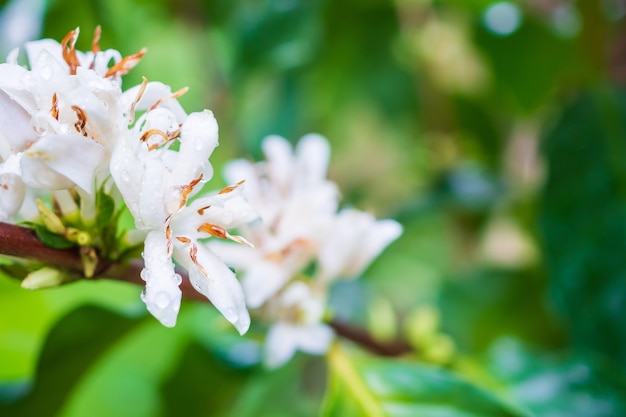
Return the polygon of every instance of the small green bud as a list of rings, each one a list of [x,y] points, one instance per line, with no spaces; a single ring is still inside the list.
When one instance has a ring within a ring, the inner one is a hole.
[[[437,332],[440,322],[440,316],[438,310],[430,306],[421,306],[412,311],[406,319],[404,323],[404,328],[406,336],[411,345],[418,348],[423,347],[430,342],[430,341]]]
[[[454,342],[451,337],[445,334],[438,334],[431,338],[430,342],[423,352],[424,356],[428,361],[439,364],[443,364],[451,361],[454,355],[456,350]]]
[[[391,341],[395,339],[397,335],[397,326],[398,326],[396,314],[390,300],[384,297],[376,297],[367,310],[367,318],[368,328],[374,338],[380,341]]]
[[[65,234],[66,239],[76,243],[80,246],[88,246],[92,240],[90,235],[86,232],[72,227],[68,227]]]
[[[95,249],[90,247],[81,247],[80,253],[83,266],[83,270],[85,277],[89,278],[93,277],[96,268],[98,263],[98,258]]]

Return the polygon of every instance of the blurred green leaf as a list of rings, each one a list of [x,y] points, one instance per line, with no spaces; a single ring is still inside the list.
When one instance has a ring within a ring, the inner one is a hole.
[[[298,355],[295,359],[277,369],[269,370],[256,370],[241,387],[240,393],[229,414],[233,417],[288,417],[295,416],[304,417],[317,415],[323,394],[325,370],[321,358],[305,358]]]
[[[91,306],[85,306],[74,310],[56,323],[51,329],[42,350],[37,369],[37,379],[27,396],[5,406],[0,402],[0,414],[14,416],[52,416],[57,414],[84,373],[98,360],[99,356],[112,346],[124,333],[137,324],[137,320],[125,318],[108,310]]]
[[[509,36],[503,37],[492,34],[482,27],[476,27],[475,42],[484,52],[492,67],[495,78],[494,100],[510,106],[514,111],[518,110],[524,113],[531,113],[547,100],[558,90],[559,82],[567,77],[576,68],[574,59],[575,43],[571,40],[560,38],[538,19],[527,13],[519,30]]]
[[[140,289],[136,285],[104,280],[87,282],[81,281],[55,288],[35,291],[22,289],[19,282],[0,273],[0,347],[0,356],[2,360],[0,368],[0,392],[9,391],[14,393],[13,397],[24,393],[24,390],[15,390],[11,387],[25,386],[33,376],[39,353],[50,329],[58,319],[80,305],[91,304],[104,306],[127,316],[134,316],[145,313],[145,308],[139,298]]]
[[[343,417],[356,416],[381,417],[414,416],[432,417],[443,416],[455,417],[524,416],[525,414],[515,411],[510,407],[505,405],[493,396],[446,370],[401,360],[395,361],[353,356],[349,355],[337,345],[329,352],[330,382],[323,412],[324,417],[339,416]]]
[[[488,369],[502,385],[504,394],[537,417],[610,417],[626,415],[626,380],[621,372],[600,361],[587,357],[569,355],[558,357],[554,355],[539,354],[524,348],[512,339],[503,339],[494,344],[489,355]]]
[[[448,281],[442,288],[438,302],[443,315],[443,328],[451,334],[462,350],[473,354],[482,352],[490,346],[494,340],[504,334],[517,337],[521,339],[551,346],[563,344],[564,336],[557,320],[545,306],[546,279],[535,270],[513,271],[501,269],[484,269],[461,275],[457,279]]]
[[[550,277],[552,301],[565,320],[575,346],[579,348],[603,353],[626,366],[626,327],[623,322],[626,312],[626,258],[623,253],[626,246],[626,164],[623,159],[626,154],[626,94],[620,89],[602,89],[591,93],[581,94],[565,108],[561,117],[545,138],[544,153],[549,166],[547,181],[543,190],[540,220],[545,256]]]

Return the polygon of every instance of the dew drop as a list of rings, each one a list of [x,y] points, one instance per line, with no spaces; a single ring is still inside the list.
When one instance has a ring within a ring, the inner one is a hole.
[[[160,292],[155,295],[154,303],[155,302],[156,307],[160,309],[164,309],[168,307],[171,301],[169,295],[165,292]]]

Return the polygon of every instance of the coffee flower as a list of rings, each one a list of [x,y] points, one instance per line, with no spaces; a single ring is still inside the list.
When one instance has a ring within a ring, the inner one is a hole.
[[[20,209],[26,187],[46,192],[77,187],[88,195],[94,193],[94,181],[99,172],[107,176],[109,153],[126,128],[124,109],[119,105],[122,94],[120,76],[129,71],[144,52],[124,59],[116,50],[101,51],[98,45],[99,29],[96,33],[91,53],[77,52],[74,46],[79,32],[76,28],[60,43],[48,39],[27,43],[24,48],[30,68],[17,65],[19,50],[13,50],[5,64],[0,64],[0,185],[3,196],[0,219],[7,220]]]
[[[123,58],[116,50],[101,51],[98,45],[100,30],[96,30],[91,51],[83,53],[74,48],[79,33],[77,29],[70,32],[61,43],[49,39],[28,43],[24,48],[29,64],[28,68],[18,65],[18,50],[11,53],[6,64],[0,66],[0,221],[30,220],[52,233],[81,246],[81,255],[85,257],[85,276],[91,276],[98,261],[96,247],[85,247],[105,233],[115,235],[116,223],[109,218],[96,220],[98,204],[110,217],[119,212],[120,196],[134,217],[137,228],[145,234],[143,279],[147,282],[142,297],[151,313],[167,326],[175,325],[181,297],[179,286],[181,278],[174,269],[173,259],[189,271],[190,280],[196,289],[207,297],[241,333],[246,332],[250,322],[241,287],[231,270],[199,240],[212,236],[250,245],[245,239],[230,234],[227,229],[253,220],[257,216],[241,195],[242,181],[213,195],[200,195],[201,186],[212,177],[212,167],[208,160],[217,144],[217,124],[211,112],[207,111],[187,115],[176,99],[186,91],[171,92],[170,86],[145,80],[142,84],[123,92],[120,79],[144,56],[145,51]],[[37,197],[52,200],[55,206],[53,211]],[[110,248],[97,248],[100,253],[111,253]],[[107,242],[115,246],[121,242]]]
[[[183,92],[172,93],[163,83],[145,83],[133,90],[136,98],[128,106],[134,110],[146,110],[135,122],[129,134],[117,142],[111,161],[111,174],[135,220],[137,228],[147,232],[143,255],[145,267],[140,276],[147,282],[142,297],[149,311],[166,326],[175,325],[181,299],[180,275],[174,270],[173,259],[189,272],[189,278],[195,289],[207,297],[220,312],[243,334],[248,329],[250,321],[241,287],[234,274],[200,239],[210,237],[229,239],[248,246],[246,239],[228,234],[227,229],[253,221],[258,216],[240,194],[241,181],[210,196],[198,195],[201,185],[212,177],[212,168],[208,159],[218,144],[218,129],[216,120],[210,111],[186,114],[175,99]],[[174,150],[173,144],[179,145],[178,150]],[[189,202],[195,193],[196,199]]]
[[[263,222],[255,227],[245,226],[241,228],[242,235],[255,245],[254,249],[217,242],[211,243],[211,247],[230,265],[240,272],[248,306],[256,310],[260,317],[271,324],[266,347],[266,362],[273,367],[284,362],[297,350],[319,354],[325,352],[332,338],[332,332],[323,320],[329,286],[338,278],[349,278],[359,275],[384,248],[402,233],[401,225],[392,220],[376,220],[372,215],[352,209],[338,211],[339,197],[337,186],[325,178],[331,152],[327,141],[319,135],[307,135],[293,148],[287,140],[276,136],[269,137],[262,143],[266,161],[254,164],[244,160],[235,161],[227,167],[226,175],[229,180],[242,177],[247,179],[245,193],[247,198],[260,213]],[[311,275],[303,279],[305,270]]]

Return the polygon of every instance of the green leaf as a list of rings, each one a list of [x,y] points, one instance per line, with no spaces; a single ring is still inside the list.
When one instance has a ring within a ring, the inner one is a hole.
[[[45,226],[37,224],[35,227],[35,232],[38,238],[47,246],[57,249],[65,249],[77,246],[76,244],[68,240],[64,237],[48,230]]]
[[[626,239],[626,92],[612,88],[579,95],[567,106],[552,130],[546,135],[543,150],[549,167],[547,180],[543,190],[540,221],[545,257],[551,282],[550,287],[553,304],[561,315],[570,333],[574,346],[581,350],[599,352],[617,361],[626,369],[626,329],[623,319],[626,315],[626,260],[624,253]]]
[[[109,195],[104,192],[104,189],[100,189],[97,193],[96,198],[96,211],[97,215],[96,220],[96,226],[98,231],[101,232],[106,228],[111,225],[115,209],[115,202],[113,198]],[[115,228],[115,224],[111,227]]]
[[[464,380],[447,370],[402,360],[389,360],[350,356],[337,344],[328,354],[330,370],[330,383],[322,416],[326,417],[341,416],[395,417],[404,416],[437,417],[443,416],[452,417],[513,417],[525,415],[500,402],[497,398]]]
[[[537,416],[564,417],[609,417],[626,415],[626,400],[623,395],[626,390],[626,379],[622,373],[595,358],[587,356],[568,354],[557,355],[534,352],[511,339],[501,339],[493,345],[489,352],[488,369],[493,377],[499,381],[508,397]]]
[[[23,390],[11,388],[22,386],[30,381],[34,374],[36,364],[45,339],[51,327],[62,317],[77,306],[88,304],[102,305],[128,316],[134,316],[145,313],[145,307],[139,297],[140,290],[136,285],[105,280],[93,281],[81,281],[51,289],[33,291],[21,288],[19,281],[0,273],[0,390],[8,393],[12,397],[23,394]]]
[[[91,306],[85,306],[74,310],[62,318],[51,328],[42,351],[37,368],[37,379],[33,382],[31,391],[23,398],[8,404],[0,404],[0,415],[25,416],[45,415],[49,416],[56,415],[81,377],[104,352],[117,342],[119,338],[139,322],[119,315],[109,310]]]

